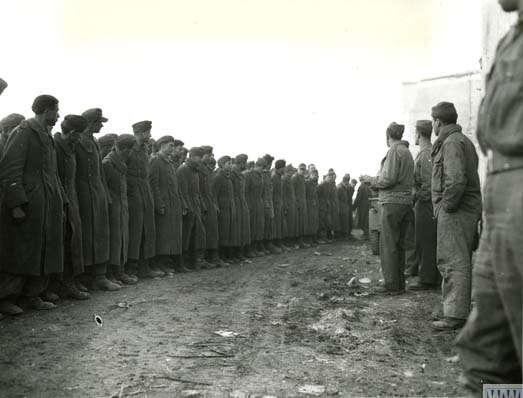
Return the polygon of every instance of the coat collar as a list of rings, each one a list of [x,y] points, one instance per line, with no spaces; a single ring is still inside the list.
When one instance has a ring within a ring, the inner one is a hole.
[[[113,151],[109,152],[105,159],[107,159],[121,174],[125,174],[127,171],[127,166],[121,154],[116,151]]]
[[[447,138],[452,134],[462,132],[462,128],[460,125],[456,124],[452,124],[442,127],[442,128],[436,141],[434,142],[431,154],[433,156],[438,153],[442,145]]]
[[[62,133],[58,132],[54,135],[54,139],[58,146],[63,149],[63,150],[67,155],[72,156],[74,155],[74,144],[65,140],[64,139]]]

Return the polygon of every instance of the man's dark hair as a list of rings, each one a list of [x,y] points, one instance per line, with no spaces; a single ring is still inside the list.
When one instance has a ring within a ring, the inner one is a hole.
[[[50,95],[41,95],[37,97],[36,97],[32,105],[32,111],[37,115],[39,115],[43,113],[48,110],[50,110],[57,106],[59,102],[58,99]]]

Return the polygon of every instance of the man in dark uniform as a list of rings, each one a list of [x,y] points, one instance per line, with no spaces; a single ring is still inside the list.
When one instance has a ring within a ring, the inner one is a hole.
[[[382,162],[379,174],[375,178],[364,176],[362,181],[371,183],[374,188],[379,190],[379,201],[382,208],[381,219],[380,256],[382,272],[384,279],[384,284],[376,289],[376,293],[393,294],[400,294],[405,292],[405,262],[406,240],[409,224],[413,223],[412,196],[412,191],[414,184],[414,162],[406,141],[402,141],[405,126],[394,122],[389,125],[386,131],[387,143],[390,148]]]
[[[283,206],[282,183],[282,177],[286,165],[286,161],[280,159],[275,162],[275,166],[271,174],[271,181],[273,189],[273,201],[272,199],[274,213],[273,226],[273,245],[278,248],[280,254],[283,250],[282,244],[283,234]]]
[[[417,263],[419,266],[417,283],[409,285],[409,290],[424,290],[437,288],[440,282],[441,277],[436,263],[437,227],[433,211],[431,196],[432,162],[431,157],[432,145],[431,141],[432,127],[432,121],[428,120],[420,120],[416,122],[416,127],[415,144],[421,146],[415,160],[414,178],[415,180],[415,242]]]
[[[472,268],[471,259],[477,232],[477,227],[482,211],[482,202],[478,170],[478,157],[474,145],[462,132],[461,126],[457,124],[457,111],[452,103],[443,102],[433,107],[432,112],[434,131],[437,137],[432,150],[432,198],[437,224],[437,264],[443,280],[442,284],[443,316],[431,325],[438,330],[450,330],[459,328],[463,325],[469,314],[471,301],[471,278]]]
[[[0,160],[4,153],[8,138],[13,130],[23,121],[25,120],[25,116],[15,113],[13,113],[0,120]]]
[[[50,131],[59,118],[58,99],[49,95],[40,95],[34,101],[32,107],[35,116],[21,123],[12,134],[5,149],[5,153],[0,163],[0,183],[4,188],[1,212],[2,223],[0,224],[1,250],[0,273],[0,312],[4,314],[18,314],[23,311],[12,301],[20,295],[20,305],[33,309],[41,310],[55,308],[54,304],[43,300],[39,297],[47,287],[50,275],[63,273],[63,210],[67,200],[60,182],[56,166],[56,154],[54,144]]]
[[[291,181],[293,185],[296,201],[296,219],[295,230],[296,242],[300,248],[307,248],[311,246],[303,241],[306,235],[307,225],[307,205],[306,196],[305,177],[307,173],[307,166],[303,163],[298,166],[298,172],[292,176]]]
[[[188,159],[178,169],[178,181],[183,203],[185,207],[183,210],[183,229],[182,233],[183,243],[183,250],[186,264],[193,269],[196,270],[209,268],[211,266],[205,260],[205,231],[202,219],[202,211],[200,193],[199,170],[202,166],[202,158],[204,154],[200,147],[194,147],[190,149]]]
[[[353,226],[353,198],[355,190],[355,186],[357,185],[357,181],[351,178],[349,174],[347,174],[349,182],[347,186],[347,196],[349,212],[348,220],[349,222],[349,240],[353,240],[354,239],[352,234]]]
[[[76,187],[81,218],[84,265],[94,278],[90,287],[94,290],[105,290],[110,291],[119,290],[121,286],[110,281],[106,278],[107,264],[109,257],[109,243],[110,237],[109,232],[108,203],[110,199],[103,172],[100,149],[94,135],[99,133],[108,119],[104,117],[100,108],[93,108],[86,111],[81,115],[89,122],[88,126],[82,133],[76,147]]]
[[[232,159],[228,156],[223,156],[218,161],[218,170],[214,173],[212,182],[213,190],[216,196],[219,211],[218,214],[219,240],[220,251],[222,252],[225,259],[235,261],[235,253],[233,252],[236,211],[234,196],[234,189],[231,179]]]
[[[284,174],[282,177],[282,203],[283,225],[284,250],[289,251],[296,248],[296,200],[294,187],[292,183],[292,177],[295,173],[295,169],[292,164],[286,164]]]
[[[65,216],[64,247],[64,271],[61,282],[61,285],[58,293],[61,298],[71,298],[79,300],[90,299],[89,293],[79,290],[77,284],[76,278],[84,272],[83,253],[82,226],[78,198],[76,188],[76,159],[75,148],[81,133],[87,128],[88,124],[87,120],[81,116],[75,115],[67,115],[61,124],[61,132],[54,135],[57,160],[57,168],[60,180],[68,200]]]
[[[328,193],[331,204],[332,203],[331,210],[331,214],[333,237],[332,235],[333,240],[335,237],[340,235],[341,228],[340,207],[339,201],[337,193],[336,180],[337,176],[334,169],[330,168],[328,172],[329,178],[329,186]]]
[[[234,237],[234,246],[237,248],[238,256],[243,257],[253,257],[249,250],[251,241],[250,238],[250,219],[249,210],[245,194],[245,176],[243,173],[246,167],[248,156],[244,154],[239,154],[235,158],[231,174],[231,179],[233,184],[236,212],[237,216],[236,221]]]
[[[484,191],[485,209],[483,230],[473,271],[473,296],[475,304],[464,328],[458,337],[457,346],[461,361],[465,369],[465,378],[469,387],[478,393],[482,394],[482,384],[522,384],[522,351],[523,231],[523,146],[521,118],[523,114],[521,96],[523,81],[523,2],[516,0],[498,0],[505,12],[519,11],[519,21],[499,43],[491,72],[488,76],[484,100],[480,109],[477,134],[482,150],[490,157]]]
[[[151,135],[152,122],[147,120],[134,123],[132,127],[135,138],[135,144],[127,159],[127,186],[129,213],[129,235],[128,272],[134,274],[134,265],[138,263],[138,278],[162,277],[166,274],[157,268],[152,261],[156,253],[156,232],[154,212],[154,203],[149,181],[150,166],[147,146]]]
[[[319,243],[323,244],[330,241],[332,229],[331,212],[331,208],[332,204],[329,197],[329,184],[328,180],[329,176],[325,175],[323,178],[322,182],[318,184],[317,193],[318,199],[319,221],[319,227],[318,231],[319,235]]]
[[[156,155],[150,161],[150,169],[149,180],[154,199],[155,213],[156,241],[156,256],[157,264],[164,273],[171,274],[171,269],[175,264],[175,257],[182,256],[182,204],[179,193],[178,178],[170,158],[174,153],[175,149],[173,136],[162,136],[156,143],[159,149]]]
[[[204,225],[206,240],[206,257],[210,264],[217,266],[224,265],[218,254],[218,207],[212,189],[212,181],[215,164],[213,150],[212,146],[201,146],[203,154],[202,163],[199,169],[199,176],[200,192],[202,212],[202,220]]]
[[[340,208],[340,236],[345,239],[348,239],[349,233],[349,214],[348,191],[348,186],[350,186],[350,176],[346,175],[343,178],[341,183],[337,185],[337,190],[338,200]]]
[[[133,135],[129,134],[124,134],[117,137],[114,144],[114,150],[108,153],[102,162],[105,178],[111,200],[109,207],[110,251],[109,262],[109,270],[112,276],[117,283],[128,285],[136,284],[138,280],[136,276],[125,273],[125,265],[128,259],[129,246],[129,210],[127,192],[127,160],[135,144],[135,139]]]
[[[251,244],[257,256],[263,256],[266,254],[262,243],[264,235],[264,222],[265,218],[263,194],[263,171],[267,164],[263,158],[259,158],[256,162],[254,169],[246,173],[245,187],[247,203],[249,208],[251,236]]]
[[[114,148],[115,143],[118,136],[117,134],[114,134],[110,133],[112,134],[107,134],[102,136],[98,138],[98,142],[100,149],[100,153],[103,160]]]
[[[353,208],[357,211],[358,227],[360,229],[363,231],[363,238],[368,240],[369,236],[369,218],[370,202],[369,200],[372,195],[371,189],[368,183],[361,182],[355,199]]]
[[[307,243],[314,245],[318,244],[319,216],[318,189],[318,171],[315,169],[310,169],[306,181],[306,189],[307,211]]]
[[[264,226],[264,238],[262,244],[266,254],[280,254],[282,250],[273,244],[273,223],[275,215],[274,213],[273,196],[273,189],[271,175],[271,170],[274,159],[270,154],[266,154],[263,158],[267,164],[263,171],[263,188],[264,210],[265,215]]]

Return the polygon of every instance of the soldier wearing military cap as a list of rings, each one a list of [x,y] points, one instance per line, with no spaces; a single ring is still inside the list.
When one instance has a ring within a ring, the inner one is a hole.
[[[402,139],[405,127],[394,122],[389,125],[386,131],[387,144],[390,148],[382,162],[380,171],[376,177],[363,176],[362,181],[371,183],[372,187],[379,190],[379,201],[382,207],[381,219],[380,254],[382,272],[384,279],[384,284],[376,289],[376,293],[391,294],[401,294],[405,292],[405,268],[408,230],[413,223],[412,192],[414,185],[414,161],[408,148],[410,144]]]
[[[231,180],[233,184],[236,213],[237,216],[233,228],[233,248],[237,253],[236,257],[244,258],[250,256],[249,249],[251,241],[250,238],[250,218],[249,209],[245,194],[245,176],[243,173],[246,167],[248,156],[244,154],[240,154],[235,157],[231,173]]]
[[[295,169],[292,164],[287,164],[284,169],[284,173],[282,177],[282,207],[283,221],[282,225],[283,243],[283,249],[287,251],[296,247],[295,243],[296,233],[296,200],[294,186],[291,180],[295,172]]]
[[[272,223],[273,233],[272,231],[273,244],[280,254],[283,250],[283,215],[282,176],[284,172],[286,164],[286,160],[280,159],[275,162],[275,166],[271,173],[271,182],[273,190],[272,193],[272,201],[274,213],[274,217]]]
[[[434,212],[437,222],[437,264],[443,279],[442,286],[443,312],[440,320],[434,322],[432,326],[440,331],[461,328],[469,314],[471,300],[471,274],[472,268],[471,259],[477,232],[477,224],[481,217],[482,203],[480,184],[478,173],[478,157],[474,144],[462,132],[462,128],[457,124],[458,114],[453,104],[449,102],[441,102],[432,108],[433,128],[437,138],[432,148],[432,176],[431,187]]]
[[[266,254],[278,254],[283,251],[273,244],[273,224],[274,218],[273,193],[273,189],[271,177],[271,170],[274,159],[273,155],[267,154],[263,158],[267,164],[262,173],[263,179],[264,216],[264,238],[262,244]]]
[[[306,186],[307,218],[306,229],[307,243],[314,245],[318,245],[319,216],[318,186],[318,171],[315,169],[309,169],[308,175],[306,179]]]
[[[299,248],[306,248],[311,246],[304,241],[306,235],[307,223],[307,207],[306,194],[305,177],[307,173],[307,166],[303,163],[298,166],[298,171],[292,176],[291,180],[294,189],[296,201],[296,219],[295,230],[296,242]]]
[[[212,177],[215,165],[213,150],[212,146],[200,146],[203,154],[201,165],[198,169],[199,177],[200,191],[202,214],[202,220],[204,225],[206,240],[206,257],[210,264],[217,266],[224,265],[218,254],[218,206],[212,188]]]
[[[0,120],[0,160],[3,155],[7,141],[11,133],[21,122],[25,120],[25,116],[15,113],[13,113]]]
[[[77,164],[76,181],[76,187],[82,225],[83,255],[85,269],[90,271],[94,278],[90,287],[94,290],[106,290],[110,291],[119,290],[121,286],[109,280],[106,275],[107,271],[107,263],[109,259],[109,245],[110,239],[108,205],[110,201],[110,197],[105,180],[102,164],[102,156],[100,147],[94,135],[100,133],[104,123],[109,120],[103,116],[101,108],[93,108],[85,111],[82,115],[88,122],[88,126],[82,133],[76,147],[76,160]]]
[[[152,261],[156,254],[156,235],[154,202],[149,180],[150,172],[148,145],[151,136],[152,122],[145,120],[133,124],[132,127],[135,138],[135,143],[127,159],[127,185],[129,212],[132,216],[129,220],[129,247],[127,272],[134,274],[137,264],[138,278],[164,277],[165,273],[156,267]]]
[[[0,163],[0,183],[4,188],[1,210],[0,236],[1,240],[0,283],[0,313],[9,314],[19,314],[23,310],[14,304],[14,299],[20,295],[20,302],[30,308],[39,310],[55,308],[54,304],[43,300],[39,297],[47,287],[50,275],[63,273],[63,209],[67,199],[60,182],[56,165],[56,154],[54,142],[49,132],[59,118],[58,99],[49,95],[40,95],[34,101],[32,107],[35,116],[21,123],[8,141],[3,158]]]
[[[183,240],[183,245],[184,261],[191,269],[197,270],[211,266],[205,260],[205,230],[202,219],[202,206],[200,196],[199,168],[202,168],[202,158],[205,152],[199,147],[194,147],[189,150],[189,156],[185,162],[179,167],[177,172],[179,185],[183,203],[183,230],[182,234]]]
[[[331,174],[326,174],[318,185],[317,192],[318,200],[319,222],[318,231],[319,239],[319,243],[331,242],[333,228],[332,211],[333,204],[329,192],[331,186],[329,180],[333,179]]]
[[[328,172],[329,177],[328,182],[328,196],[332,206],[330,207],[331,211],[330,217],[332,224],[333,239],[340,235],[341,226],[340,213],[340,205],[336,185],[336,180],[337,176],[334,169],[330,168]]]
[[[57,160],[57,168],[60,180],[68,200],[64,239],[64,268],[63,279],[58,293],[61,298],[70,298],[78,300],[82,300],[90,298],[85,288],[77,278],[84,272],[84,267],[82,227],[78,196],[76,188],[76,146],[81,134],[88,126],[87,120],[80,115],[67,115],[61,124],[61,131],[54,135]]]
[[[186,149],[185,147],[184,149],[184,142],[178,139],[175,139],[174,144],[174,152],[171,156],[171,160],[172,160],[175,171],[177,171],[180,165],[183,163],[182,158],[184,157],[184,153]]]
[[[129,210],[127,192],[127,160],[135,144],[135,137],[130,134],[125,134],[115,137],[113,148],[106,156],[102,162],[105,177],[111,201],[108,208],[109,214],[110,243],[109,268],[109,276],[118,283],[128,285],[136,284],[138,280],[136,276],[127,274],[125,270],[125,265],[128,259],[129,243]]]
[[[213,190],[216,196],[218,207],[219,244],[221,253],[225,259],[235,261],[237,253],[232,252],[235,244],[234,239],[235,232],[234,231],[236,220],[236,216],[237,210],[235,205],[233,184],[231,179],[232,159],[228,156],[223,156],[218,161],[218,170],[214,173],[212,183]]]
[[[341,183],[337,185],[337,194],[339,205],[339,209],[340,229],[339,233],[341,239],[348,239],[349,235],[349,213],[348,186],[350,186],[350,175],[345,175],[343,178]]]
[[[254,168],[246,174],[245,186],[247,203],[249,208],[250,218],[251,242],[252,252],[259,256],[263,256],[266,254],[265,249],[263,246],[265,213],[264,209],[265,207],[263,195],[263,170],[267,167],[267,163],[263,158],[259,158],[256,162]]]
[[[183,217],[182,203],[179,192],[178,178],[173,166],[171,158],[175,150],[175,139],[171,136],[167,135],[162,137],[157,141],[158,149],[158,153],[150,161],[150,167],[151,167],[149,179],[154,199],[155,215],[156,237],[156,257],[157,263],[162,271],[167,274],[172,273],[171,269],[175,267],[182,271],[182,237]]]

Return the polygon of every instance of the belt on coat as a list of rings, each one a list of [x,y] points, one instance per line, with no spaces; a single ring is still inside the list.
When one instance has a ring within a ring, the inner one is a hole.
[[[523,168],[523,156],[507,156],[495,151],[490,150],[487,152],[488,160],[488,167],[487,169],[489,174],[494,174],[512,170],[519,169]]]

